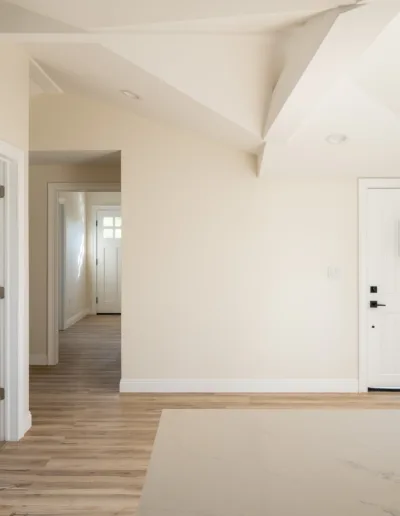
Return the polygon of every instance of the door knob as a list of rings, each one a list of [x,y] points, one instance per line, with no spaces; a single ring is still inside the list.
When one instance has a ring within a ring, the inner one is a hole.
[[[378,301],[370,301],[370,308],[377,308],[381,306],[383,307],[387,305],[383,304],[379,304]]]

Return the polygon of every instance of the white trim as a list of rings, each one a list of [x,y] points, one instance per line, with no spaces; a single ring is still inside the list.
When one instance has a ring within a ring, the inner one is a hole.
[[[29,360],[29,364],[33,366],[37,366],[48,365],[47,359],[47,355],[43,354],[30,354]]]
[[[32,415],[30,411],[28,411],[26,416],[25,423],[24,435],[30,429],[32,425]]]
[[[89,308],[85,308],[78,313],[68,319],[65,323],[65,329],[66,329],[72,326],[88,315],[91,312]]]
[[[367,327],[368,294],[367,273],[367,237],[367,194],[369,189],[387,189],[400,188],[400,178],[370,178],[366,179],[359,179],[358,191],[359,197],[359,201],[358,205],[359,209],[359,301],[358,305],[359,307],[359,392],[367,392],[369,387],[368,382],[368,350]]]
[[[358,392],[358,379],[272,379],[268,380],[236,379],[121,379],[120,388],[120,393],[354,393]]]
[[[47,360],[47,355],[43,355],[38,353],[34,353],[34,354],[29,355],[29,365],[48,365]]]
[[[92,263],[91,272],[91,309],[90,313],[96,316],[97,312],[97,305],[96,301],[97,293],[97,267],[96,263],[97,255],[97,228],[96,224],[97,218],[97,212],[105,210],[121,210],[121,205],[113,205],[92,205],[90,230],[91,234],[90,243],[89,256]]]
[[[5,361],[4,365],[5,411],[5,441],[16,441],[23,437],[29,428],[28,397],[29,390],[28,386],[29,380],[28,360],[29,296],[28,256],[28,220],[27,153],[5,142],[0,142],[0,156],[7,162],[5,182],[6,191],[5,200],[5,306]]]
[[[47,318],[47,353],[49,365],[57,365],[59,358],[58,325],[58,300],[59,302],[57,273],[58,269],[58,198],[59,192],[66,191],[93,192],[116,191],[120,191],[121,187],[120,183],[48,183],[48,250],[47,265],[48,269]]]
[[[66,285],[67,281],[66,276],[66,258],[65,254],[67,245],[65,203],[65,199],[59,199],[58,212],[58,240],[59,260],[58,267],[59,295],[58,300],[59,304],[58,321],[58,326],[59,330],[65,330],[66,328]],[[63,256],[59,256],[61,252]]]

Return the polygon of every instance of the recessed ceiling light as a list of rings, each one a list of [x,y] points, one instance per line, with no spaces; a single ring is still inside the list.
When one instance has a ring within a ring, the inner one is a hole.
[[[129,90],[120,90],[121,93],[129,98],[133,99],[134,100],[140,100],[140,96],[136,94]]]
[[[336,133],[332,133],[326,137],[326,141],[330,144],[335,145],[337,145],[345,143],[348,139],[348,137],[344,134]]]

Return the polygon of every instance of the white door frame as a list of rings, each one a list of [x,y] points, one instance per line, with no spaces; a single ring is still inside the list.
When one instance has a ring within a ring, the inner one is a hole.
[[[97,227],[96,223],[97,219],[97,212],[101,210],[102,211],[113,210],[121,210],[121,205],[93,205],[91,215],[91,228],[90,228],[92,236],[91,243],[91,256],[92,264],[91,271],[92,269],[91,280],[92,289],[91,292],[91,314],[97,314],[97,305],[96,301],[97,293],[97,266],[96,262],[97,256]]]
[[[29,410],[29,339],[28,335],[29,321],[28,224],[28,200],[27,157],[24,151],[5,142],[0,142],[0,157],[7,163],[5,175],[5,282],[5,299],[4,358],[5,418],[5,441],[16,441],[22,438],[31,425],[31,416]]]
[[[58,320],[59,326],[59,330],[65,330],[66,315],[65,312],[65,290],[66,280],[65,259],[66,243],[65,210],[65,199],[58,197],[58,214],[59,218],[58,220],[59,226],[58,230],[59,244],[59,261],[58,265],[59,275],[58,279],[59,283],[59,305]]]
[[[47,323],[47,365],[55,365],[59,362],[58,316],[59,318],[58,268],[59,258],[58,233],[59,229],[58,212],[58,201],[59,193],[67,191],[78,192],[108,192],[121,191],[121,187],[120,183],[48,183],[48,255],[47,259],[48,275]]]
[[[368,333],[367,329],[368,321],[368,312],[369,308],[368,301],[367,267],[368,261],[367,238],[367,228],[368,212],[367,195],[369,189],[400,189],[400,178],[375,178],[373,179],[359,179],[359,392],[367,392],[369,387],[368,382]]]

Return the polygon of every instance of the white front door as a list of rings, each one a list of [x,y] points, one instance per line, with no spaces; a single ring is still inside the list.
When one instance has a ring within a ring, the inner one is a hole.
[[[3,290],[5,278],[5,269],[4,265],[5,259],[4,238],[5,230],[5,214],[3,192],[2,193],[5,179],[5,163],[0,158],[0,447],[5,438],[5,404],[4,400],[5,394],[4,390],[5,376],[5,326],[4,299]]]
[[[120,209],[100,210],[97,213],[96,225],[97,223],[97,262],[96,275],[97,279],[96,283],[97,287],[97,313],[121,313],[121,253],[122,223]]]
[[[400,189],[368,189],[367,201],[366,257],[368,298],[366,307],[368,311],[367,322],[367,333],[368,387],[382,389],[400,389]]]

